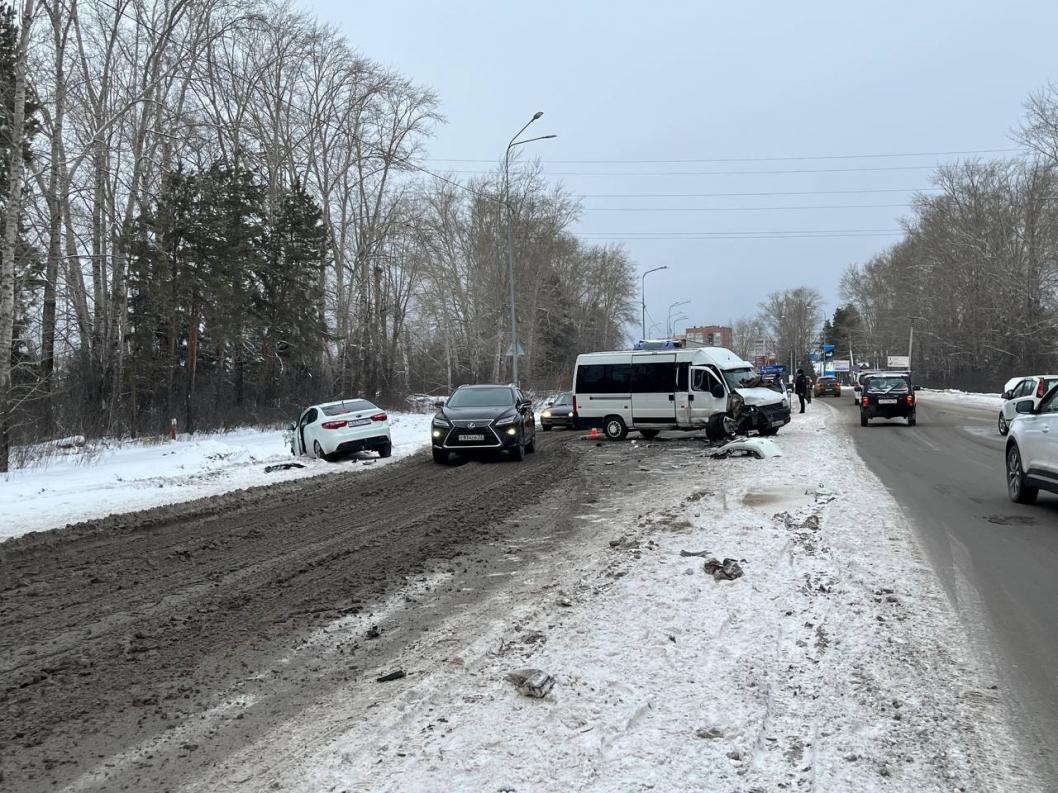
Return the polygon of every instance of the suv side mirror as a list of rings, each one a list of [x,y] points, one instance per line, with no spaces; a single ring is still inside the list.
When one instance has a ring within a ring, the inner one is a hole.
[[[1021,414],[1032,414],[1036,412],[1032,400],[1026,400],[1016,404],[1015,409],[1016,413]]]
[[[289,423],[286,427],[286,430],[290,432],[296,431],[297,427],[297,423],[295,422],[291,422],[293,423]]]
[[[442,399],[438,399],[433,402],[434,407],[439,409],[445,407],[446,401]]]
[[[711,395],[719,400],[725,396],[725,392],[723,386],[718,383],[715,383],[710,390]]]
[[[532,402],[529,400],[522,400],[517,403],[516,407],[520,410],[524,410],[528,409],[532,407]]]
[[[1013,389],[1005,391],[1000,395],[1003,400],[1009,400],[1013,398]]]

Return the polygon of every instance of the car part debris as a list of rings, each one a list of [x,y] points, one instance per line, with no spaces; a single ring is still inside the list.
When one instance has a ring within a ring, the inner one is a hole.
[[[781,450],[773,441],[759,438],[748,438],[733,441],[722,446],[715,450],[710,456],[716,459],[722,459],[734,454],[752,456],[760,459],[783,456]]]
[[[709,557],[709,550],[696,551],[692,551],[680,550],[680,557]]]
[[[305,468],[304,464],[297,462],[284,462],[286,463],[281,463],[269,465],[264,468],[264,472],[269,473],[280,470],[285,470],[295,468]]]
[[[532,698],[543,698],[550,692],[556,681],[552,676],[538,669],[528,668],[514,670],[506,674],[505,679],[516,686],[519,693]]]
[[[406,677],[406,672],[403,670],[397,670],[381,676],[376,679],[376,682],[388,682]]]
[[[698,728],[695,733],[696,737],[709,740],[714,739],[722,738],[724,734],[723,731],[718,728]]]
[[[365,637],[367,639],[372,640],[380,638],[382,631],[381,627],[377,625],[372,625],[370,629],[366,632]]]
[[[727,580],[734,580],[744,575],[743,571],[737,560],[730,558],[726,558],[721,562],[712,557],[704,563],[704,571],[708,574],[712,575],[716,581]]]

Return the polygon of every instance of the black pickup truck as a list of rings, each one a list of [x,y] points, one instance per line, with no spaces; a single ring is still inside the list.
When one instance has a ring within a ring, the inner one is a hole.
[[[862,379],[859,391],[860,425],[866,427],[872,418],[905,418],[909,426],[915,426],[917,402],[915,392],[919,387],[912,385],[909,372],[878,372]]]

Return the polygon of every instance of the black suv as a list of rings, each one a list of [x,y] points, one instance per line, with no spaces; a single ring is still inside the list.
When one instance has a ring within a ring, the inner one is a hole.
[[[438,411],[432,421],[433,460],[438,463],[447,463],[450,453],[467,453],[507,449],[516,460],[522,460],[525,453],[535,451],[535,420],[531,401],[515,386],[493,385],[471,385],[459,387],[446,402],[438,403]]]
[[[862,379],[859,395],[861,426],[867,426],[870,419],[877,418],[905,418],[909,426],[916,426],[916,401],[915,392],[920,387],[911,385],[909,374],[904,372],[878,372]]]

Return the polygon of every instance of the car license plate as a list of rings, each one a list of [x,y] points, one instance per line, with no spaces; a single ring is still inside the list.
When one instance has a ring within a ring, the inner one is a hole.
[[[784,426],[785,422],[781,420],[770,421],[770,426],[773,427],[780,427]]]
[[[483,441],[485,438],[484,434],[463,434],[460,436],[460,440],[465,441]]]
[[[371,420],[367,418],[360,419],[354,420],[349,422],[349,426],[361,426],[369,424]]]
[[[879,404],[897,404],[898,400],[894,398],[880,398],[878,401]]]

